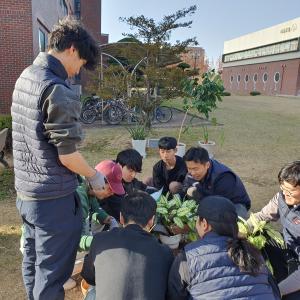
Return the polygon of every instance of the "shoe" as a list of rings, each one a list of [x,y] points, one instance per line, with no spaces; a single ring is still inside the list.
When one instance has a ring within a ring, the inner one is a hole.
[[[68,290],[73,289],[76,285],[76,281],[71,278],[69,278],[65,283],[63,286],[64,290]]]

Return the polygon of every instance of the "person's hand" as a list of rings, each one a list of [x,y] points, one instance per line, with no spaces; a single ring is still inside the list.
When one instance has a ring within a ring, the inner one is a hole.
[[[96,172],[94,176],[86,178],[88,182],[92,189],[93,190],[95,191],[99,190],[103,190],[107,181],[105,176],[99,172],[95,170]]]
[[[103,222],[105,224],[110,224],[112,219],[112,216],[108,216]]]

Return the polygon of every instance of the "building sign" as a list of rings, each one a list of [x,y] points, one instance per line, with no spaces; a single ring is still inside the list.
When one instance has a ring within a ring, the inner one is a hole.
[[[297,24],[295,23],[290,26],[286,27],[285,27],[280,30],[280,33],[283,34],[295,31],[297,30]]]

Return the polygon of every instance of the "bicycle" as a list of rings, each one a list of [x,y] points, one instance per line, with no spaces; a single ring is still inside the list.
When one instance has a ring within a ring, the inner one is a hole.
[[[165,123],[169,122],[172,118],[173,116],[172,109],[168,107],[164,106],[158,106],[154,111],[154,113],[152,119],[153,120],[157,119],[156,120],[161,123]]]
[[[108,109],[109,111],[113,101],[114,100],[102,100],[97,96],[91,96],[84,102],[82,108],[80,116],[80,120],[84,123],[87,124],[91,124],[98,118],[102,119],[106,122],[110,124],[108,120]]]

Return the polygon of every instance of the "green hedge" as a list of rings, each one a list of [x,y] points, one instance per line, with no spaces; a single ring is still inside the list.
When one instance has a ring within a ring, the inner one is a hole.
[[[11,129],[12,127],[12,119],[11,115],[0,115],[0,130],[5,129],[3,128],[7,128]]]
[[[224,91],[222,94],[222,96],[231,96],[231,93],[227,91]]]
[[[250,95],[254,96],[262,94],[258,91],[252,91],[251,90]]]
[[[9,128],[9,129],[6,140],[6,144],[4,150],[10,152],[12,151],[12,131],[11,133],[12,125],[12,119],[11,115],[0,115],[0,131],[5,128]]]

